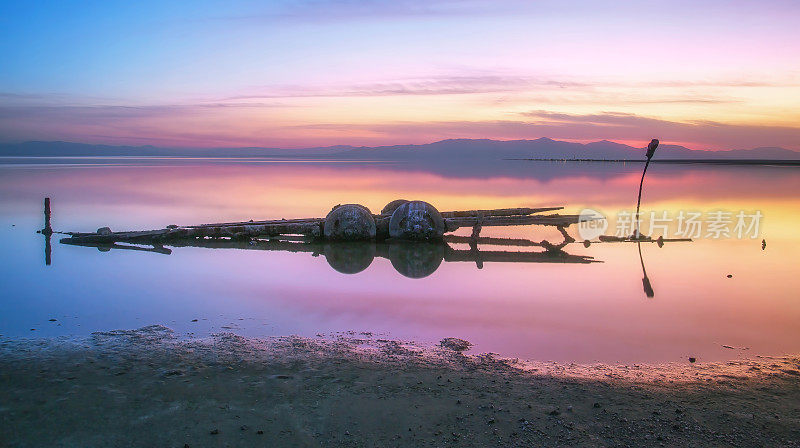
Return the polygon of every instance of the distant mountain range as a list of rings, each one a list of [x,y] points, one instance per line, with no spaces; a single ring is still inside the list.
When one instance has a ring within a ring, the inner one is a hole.
[[[0,144],[0,156],[25,157],[72,157],[93,156],[118,157],[122,156],[155,157],[244,157],[317,158],[337,160],[420,161],[435,163],[447,161],[461,164],[480,160],[525,159],[563,159],[642,160],[645,150],[605,140],[586,144],[559,141],[546,138],[532,140],[501,141],[486,139],[449,139],[427,144],[368,147],[338,146],[298,149],[260,148],[256,147],[234,148],[162,148],[151,146],[121,146],[99,145],[55,141],[49,142],[35,141],[13,144]],[[693,150],[678,145],[660,145],[654,159],[684,159],[688,160],[709,159],[740,160],[800,160],[800,152],[776,147],[765,147],[724,151]]]

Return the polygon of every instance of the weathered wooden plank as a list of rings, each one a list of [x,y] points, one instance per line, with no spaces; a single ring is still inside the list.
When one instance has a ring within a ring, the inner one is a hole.
[[[558,207],[524,208],[509,208],[501,209],[479,210],[452,211],[446,212],[441,212],[442,218],[479,217],[477,216],[491,217],[509,216],[530,215],[536,213],[559,210],[565,208],[560,206]]]
[[[505,216],[528,215],[536,213],[559,210],[564,209],[563,205],[556,207],[524,208],[513,208],[478,210],[470,210],[441,212],[442,217],[446,218],[465,217],[469,217],[482,215],[487,217],[496,216]],[[273,224],[290,223],[305,223],[324,222],[325,218],[298,218],[296,219],[277,219],[253,221],[228,222],[207,224],[184,226],[179,226],[183,228],[216,227],[248,225]],[[376,218],[387,216],[378,214],[373,216]]]
[[[164,229],[137,231],[112,232],[106,228],[100,229],[94,233],[67,232],[72,242],[96,243],[160,241],[183,238],[223,238],[242,239],[282,235],[301,235],[314,238],[322,237],[325,218],[303,218],[257,221],[237,222],[178,227],[174,226]],[[542,211],[558,210],[564,207],[543,207],[541,208],[514,208],[486,210],[453,211],[444,213],[445,231],[451,232],[461,227],[494,226],[540,225],[563,227],[579,222],[579,215],[539,215]],[[373,215],[376,226],[376,238],[380,240],[388,238],[390,217],[382,215]]]
[[[235,226],[209,227],[180,228],[143,231],[100,233],[70,233],[69,241],[82,242],[104,243],[118,241],[136,242],[147,241],[157,241],[181,238],[199,238],[206,237],[219,238],[223,237],[234,238],[253,238],[261,236],[286,235],[305,235],[318,238],[321,234],[321,223],[290,223],[282,222],[275,224],[251,224]]]
[[[98,241],[102,241],[98,238],[104,237],[106,241],[112,241],[115,239],[125,239],[157,236],[167,234],[171,229],[161,229],[157,230],[137,231],[129,231],[105,233],[92,233],[70,232],[64,232],[74,238],[94,238]]]
[[[443,241],[447,243],[458,244],[473,244],[486,245],[505,246],[528,247],[542,247],[541,243],[532,241],[527,239],[508,238],[479,237],[475,238],[468,236],[444,235]]]
[[[634,242],[649,243],[653,243],[682,242],[691,242],[694,241],[690,238],[661,238],[653,239],[649,237],[644,237],[640,239],[636,239],[629,237],[622,237],[607,235],[601,235],[598,239],[600,240],[591,243],[593,244],[606,243],[627,242]]]
[[[214,227],[239,226],[244,225],[256,225],[279,224],[308,223],[324,223],[325,218],[298,218],[294,219],[277,219],[253,221],[253,220],[248,221],[232,222],[223,223],[205,224],[184,226],[180,226],[180,228],[191,228]]]
[[[481,218],[477,217],[445,218],[448,231],[453,231],[462,227],[472,227],[479,223],[483,226],[506,226],[529,225],[540,225],[565,227],[579,222],[580,215],[562,215],[555,214],[551,215],[510,216],[490,217],[485,217]]]

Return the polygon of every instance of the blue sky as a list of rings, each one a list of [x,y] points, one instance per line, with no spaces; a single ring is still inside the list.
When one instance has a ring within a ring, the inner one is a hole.
[[[655,130],[671,132],[665,140],[710,149],[778,145],[799,150],[800,39],[795,28],[800,21],[800,7],[791,1],[610,2],[430,1],[126,2],[3,2],[0,7],[0,52],[4,61],[0,76],[0,141],[57,140],[175,146],[306,146],[310,145],[416,143],[451,137],[520,138],[549,137],[582,141],[604,138],[627,142],[639,139],[634,124],[648,123]],[[630,116],[625,126],[610,125],[621,116]]]

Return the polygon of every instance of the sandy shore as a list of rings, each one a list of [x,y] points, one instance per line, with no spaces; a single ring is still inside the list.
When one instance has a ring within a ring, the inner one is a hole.
[[[732,362],[645,366],[569,365],[500,359],[490,355],[468,356],[444,347],[428,348],[356,334],[331,340],[293,337],[256,340],[225,334],[202,340],[178,340],[168,328],[153,326],[134,331],[101,332],[86,340],[0,341],[0,447],[194,447],[365,446],[798,446],[800,442],[800,357],[763,358]]]

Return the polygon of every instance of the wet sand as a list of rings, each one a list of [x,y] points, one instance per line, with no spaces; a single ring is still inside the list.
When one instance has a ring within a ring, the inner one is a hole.
[[[420,347],[410,343],[380,339],[368,334],[351,334],[332,339],[291,337],[257,340],[224,333],[207,339],[179,339],[166,327],[154,326],[138,330],[98,333],[85,340],[0,340],[0,447],[194,447],[367,446],[798,446],[800,442],[800,356],[758,358],[721,363],[609,366],[524,362],[487,355],[465,355],[446,347]]]

